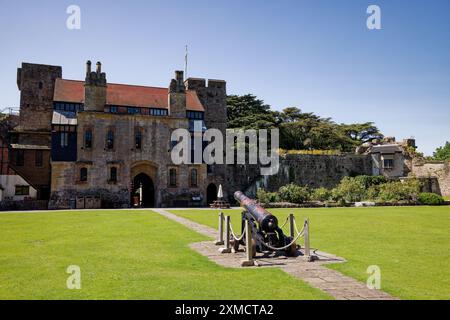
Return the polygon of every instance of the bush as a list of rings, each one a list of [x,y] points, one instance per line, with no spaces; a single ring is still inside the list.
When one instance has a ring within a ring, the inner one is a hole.
[[[354,202],[361,201],[365,198],[366,192],[366,188],[361,179],[357,177],[344,177],[341,181],[339,185],[332,191],[332,195],[335,200],[344,200],[347,202]]]
[[[444,198],[437,194],[433,193],[420,193],[418,197],[418,201],[422,204],[427,205],[440,205],[444,204]]]
[[[332,195],[331,191],[323,187],[316,189],[311,193],[311,200],[318,201],[326,201],[330,199]]]
[[[383,176],[372,176],[360,175],[362,176],[357,176],[354,178],[367,188],[366,189],[370,188],[372,186],[377,186],[388,182],[387,178]]]
[[[257,192],[256,196],[259,202],[263,204],[267,204],[275,202],[278,202],[279,200],[278,194],[275,192],[269,192],[261,188],[260,187],[257,191]]]
[[[365,199],[374,201],[378,199],[379,198],[380,188],[378,185],[371,185],[367,190]]]
[[[281,200],[288,202],[299,204],[304,202],[308,200],[310,195],[307,187],[303,187],[292,183],[287,185],[280,188],[279,191],[279,196]]]
[[[403,200],[408,201],[412,201],[416,200],[421,188],[421,183],[416,179],[410,179],[402,181],[394,181],[390,182],[380,185],[379,199],[383,201],[401,201]]]

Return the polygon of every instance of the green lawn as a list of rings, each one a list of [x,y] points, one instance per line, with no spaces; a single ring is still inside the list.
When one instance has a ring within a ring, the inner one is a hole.
[[[285,218],[290,212],[294,212],[299,225],[305,217],[309,217],[311,222],[311,245],[322,250],[346,258],[348,262],[341,264],[333,264],[328,267],[338,270],[347,275],[365,282],[368,276],[366,272],[368,266],[377,265],[381,268],[382,284],[382,289],[394,295],[404,299],[450,299],[450,207],[446,206],[439,207],[384,207],[368,208],[278,209],[269,210],[283,222]],[[217,211],[212,210],[204,211],[173,211],[174,213],[206,225],[217,227]],[[225,213],[231,215],[234,229],[238,228],[241,210],[226,210]]]
[[[29,213],[0,213],[0,299],[273,299],[329,299],[330,297],[277,269],[232,269],[220,267],[189,248],[187,244],[208,239],[151,211],[117,211],[84,211]],[[68,290],[65,284],[69,275],[65,272],[69,265],[78,265],[81,269],[81,290]]]

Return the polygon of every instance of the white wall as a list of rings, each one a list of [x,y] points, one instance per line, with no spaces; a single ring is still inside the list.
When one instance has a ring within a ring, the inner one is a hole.
[[[24,198],[31,198],[36,199],[37,195],[37,190],[30,186],[29,190],[29,196],[15,196],[15,189],[16,185],[19,186],[29,186],[29,185],[23,178],[18,175],[0,175],[0,183],[4,189],[2,196],[2,200],[7,200],[9,199],[17,201],[24,200]]]

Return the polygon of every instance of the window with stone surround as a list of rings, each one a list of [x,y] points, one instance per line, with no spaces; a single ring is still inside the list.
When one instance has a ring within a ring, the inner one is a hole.
[[[169,186],[172,187],[176,187],[177,185],[177,170],[175,168],[171,168],[170,170],[169,168]]]
[[[193,187],[197,187],[198,183],[198,173],[197,169],[191,169],[190,174],[190,186]]]
[[[117,168],[115,167],[111,167],[110,169],[109,182],[117,182],[118,178],[117,180]]]
[[[80,169],[80,173],[79,180],[81,182],[86,182],[87,180],[88,171],[87,168],[84,167]]]
[[[142,129],[140,128],[135,128],[135,138],[134,136],[135,142],[135,149],[137,150],[141,150],[142,148]]]
[[[91,149],[92,147],[92,142],[93,138],[92,129],[86,129],[84,135],[84,147],[87,149]]]
[[[110,150],[114,149],[114,130],[109,128],[106,137],[106,149]]]

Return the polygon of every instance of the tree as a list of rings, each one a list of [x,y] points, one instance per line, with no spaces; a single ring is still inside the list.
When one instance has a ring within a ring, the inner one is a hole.
[[[433,154],[433,158],[434,160],[445,161],[450,159],[450,142],[448,141],[447,141],[444,146],[437,148],[435,152]]]
[[[231,128],[254,129],[269,129],[276,128],[278,124],[277,121],[276,112],[271,111],[269,105],[265,104],[263,100],[257,99],[254,95],[248,94],[243,96],[231,95],[227,97],[227,111],[228,127]]]
[[[352,140],[359,144],[364,143],[370,141],[374,139],[382,139],[383,137],[378,128],[374,124],[373,122],[365,122],[367,123],[345,124],[341,124],[340,127],[344,134]]]

